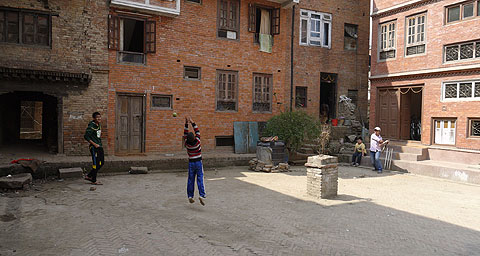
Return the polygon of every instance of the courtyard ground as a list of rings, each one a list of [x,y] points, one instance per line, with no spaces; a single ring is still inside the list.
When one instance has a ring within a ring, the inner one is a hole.
[[[333,200],[315,199],[306,195],[306,169],[298,167],[287,173],[260,173],[247,171],[246,167],[232,167],[206,171],[207,205],[189,204],[186,197],[186,172],[156,173],[145,175],[122,175],[99,177],[104,184],[90,192],[91,185],[79,180],[52,181],[45,183],[37,181],[30,191],[2,193],[0,199],[0,255],[480,255],[480,186],[402,173],[387,173],[380,175],[367,169],[341,166],[339,170],[339,196]]]

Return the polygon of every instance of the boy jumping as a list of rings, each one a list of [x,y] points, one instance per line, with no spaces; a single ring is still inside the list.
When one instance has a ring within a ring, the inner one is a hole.
[[[203,169],[201,152],[201,148],[200,133],[198,128],[194,121],[190,117],[186,117],[185,120],[184,137],[183,135],[184,142],[189,158],[188,178],[187,187],[187,193],[188,199],[190,203],[194,203],[194,190],[195,176],[197,180],[197,185],[199,192],[199,200],[202,205],[205,205],[205,189],[203,179]],[[188,123],[190,122],[194,130],[195,134],[194,134],[188,130],[189,128]]]

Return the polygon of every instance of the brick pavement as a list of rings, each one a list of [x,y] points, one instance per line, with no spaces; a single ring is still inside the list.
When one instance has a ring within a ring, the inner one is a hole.
[[[185,188],[186,172],[165,173],[131,176],[122,175],[102,177],[105,186],[98,186],[95,191],[89,191],[90,186],[79,180],[55,181],[37,185],[28,192],[2,194],[0,198],[0,255],[254,255],[474,255],[480,253],[480,186],[459,183],[407,174],[388,173],[380,175],[365,169],[340,167],[339,196],[336,200],[314,199],[306,195],[306,177],[303,167],[294,172],[273,174],[249,172],[243,166],[206,171],[207,206],[203,207],[197,202],[192,205],[187,203]]]

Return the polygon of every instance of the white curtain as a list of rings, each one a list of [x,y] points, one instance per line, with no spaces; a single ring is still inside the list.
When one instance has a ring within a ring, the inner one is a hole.
[[[261,19],[259,35],[260,49],[260,51],[265,52],[271,53],[272,51],[272,42],[271,27],[271,23],[270,12],[267,10],[263,10],[262,8],[261,13]]]

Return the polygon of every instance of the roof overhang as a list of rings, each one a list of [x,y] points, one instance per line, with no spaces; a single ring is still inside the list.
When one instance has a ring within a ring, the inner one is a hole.
[[[165,7],[149,4],[149,0],[145,0],[145,3],[136,2],[127,0],[111,0],[111,6],[129,10],[152,14],[157,15],[173,17],[180,15],[180,0],[173,0],[169,2],[175,1],[175,8],[171,8]]]
[[[82,73],[74,73],[55,71],[34,70],[26,69],[18,69],[14,68],[0,67],[0,79],[9,80],[17,80],[36,81],[40,81],[52,83],[56,83],[75,84],[87,86],[90,82],[92,78],[90,74]]]

